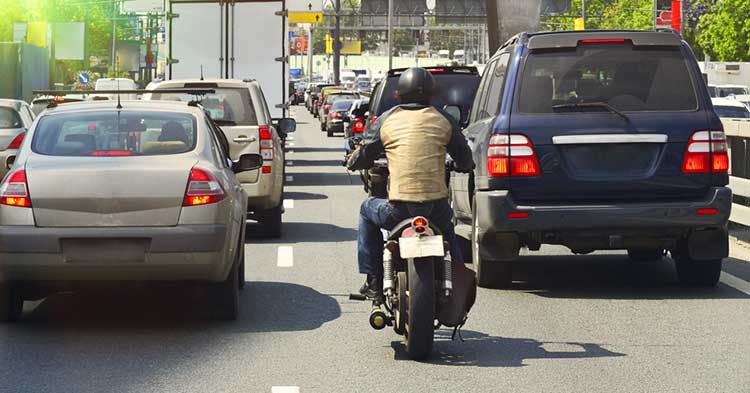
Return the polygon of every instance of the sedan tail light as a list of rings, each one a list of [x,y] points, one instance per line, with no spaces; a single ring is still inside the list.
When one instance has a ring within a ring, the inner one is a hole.
[[[184,197],[183,206],[195,206],[209,204],[218,202],[224,199],[226,195],[221,185],[211,173],[202,169],[195,167],[191,169],[188,185]]]
[[[505,177],[509,176],[524,177],[532,177],[540,175],[540,167],[531,142],[525,135],[517,134],[498,134],[492,136],[489,143],[487,163],[488,173],[491,177]]]
[[[341,113],[339,112],[332,112],[330,116],[332,119],[336,119],[341,118]]]
[[[29,195],[25,170],[21,169],[10,173],[6,179],[0,187],[0,204],[4,205],[20,207],[31,207],[31,203]]]
[[[7,147],[7,149],[19,149],[24,139],[26,133],[24,132],[19,134],[10,142],[10,143]]]
[[[323,106],[324,111],[326,111],[326,112],[330,110],[332,106],[329,104]]]
[[[697,131],[691,137],[687,147],[683,162],[682,169],[683,173],[689,174],[708,173],[727,173],[729,165],[728,152],[728,148],[725,135],[723,131]]]

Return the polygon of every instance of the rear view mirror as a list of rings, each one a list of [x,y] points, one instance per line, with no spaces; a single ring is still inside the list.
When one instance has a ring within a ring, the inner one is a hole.
[[[235,173],[245,172],[246,171],[255,170],[261,168],[263,164],[263,159],[261,155],[257,154],[242,154],[237,161],[233,162],[232,168]]]
[[[6,169],[11,169],[15,161],[16,155],[9,155],[6,159],[5,163]]]
[[[451,116],[457,123],[461,124],[462,120],[461,111],[460,107],[457,105],[444,105],[443,110]]]
[[[283,134],[286,134],[291,133],[296,131],[296,120],[292,118],[282,118],[278,120],[278,131]]]

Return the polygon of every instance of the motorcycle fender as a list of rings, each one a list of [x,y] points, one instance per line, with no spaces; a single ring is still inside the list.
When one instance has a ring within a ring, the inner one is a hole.
[[[452,280],[453,289],[450,297],[447,298],[445,302],[441,302],[437,320],[444,326],[453,327],[463,324],[475,302],[477,289],[476,280],[474,272],[463,264],[454,262],[452,268],[453,273]]]

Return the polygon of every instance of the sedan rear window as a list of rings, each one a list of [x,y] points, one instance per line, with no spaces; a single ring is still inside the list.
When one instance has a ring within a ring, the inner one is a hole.
[[[729,106],[720,106],[714,105],[714,109],[718,116],[724,118],[750,118],[750,111],[746,108],[737,107]]]
[[[608,106],[620,111],[688,111],[697,109],[697,96],[686,61],[679,48],[656,47],[652,48],[636,47],[628,43],[620,44],[581,44],[574,50],[554,50],[529,54],[524,67],[520,89],[520,112],[525,113],[539,114],[569,111],[600,111]]]
[[[332,111],[348,111],[351,107],[354,101],[352,100],[337,100],[332,106]]]
[[[0,129],[16,129],[22,127],[21,119],[18,113],[15,109],[7,107],[0,107]]]
[[[196,121],[193,115],[158,112],[108,112],[59,114],[42,117],[34,133],[31,150],[39,154],[57,156],[145,156],[178,154],[194,150],[196,143]]]
[[[194,100],[198,100],[206,111],[210,114],[211,118],[221,125],[229,125],[254,126],[258,125],[258,120],[254,109],[254,105],[248,89],[244,88],[212,88],[216,92],[199,97],[193,95],[156,90],[151,96],[151,100],[163,100],[189,102]]]

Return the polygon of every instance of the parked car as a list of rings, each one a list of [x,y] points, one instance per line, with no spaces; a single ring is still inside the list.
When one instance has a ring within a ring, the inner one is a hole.
[[[344,120],[348,119],[350,110],[355,100],[351,99],[341,99],[336,101],[332,104],[331,108],[326,117],[326,126],[327,136],[330,137],[334,136],[334,133],[345,133]]]
[[[720,118],[750,118],[750,110],[747,105],[735,99],[727,98],[712,98],[713,109]]]
[[[39,299],[54,292],[76,290],[113,282],[118,285],[165,282],[201,286],[208,288],[214,315],[222,319],[236,319],[239,307],[238,291],[244,282],[244,239],[247,196],[235,175],[257,170],[263,164],[259,154],[243,153],[234,161],[230,160],[228,139],[200,108],[182,103],[123,101],[121,109],[112,101],[63,105],[45,111],[29,130],[11,171],[0,186],[0,235],[3,239],[0,245],[0,321],[13,321],[21,318],[23,301]]]
[[[0,99],[0,179],[5,176],[8,171],[7,165],[16,155],[23,141],[27,131],[31,126],[35,116],[30,107],[27,103],[21,100],[5,99]]]
[[[564,245],[577,255],[599,250],[626,250],[633,261],[658,261],[668,250],[674,259],[680,281],[689,285],[716,285],[724,258],[728,253],[727,225],[732,201],[732,191],[728,187],[728,154],[722,123],[714,111],[701,72],[689,46],[674,32],[599,31],[577,32],[522,33],[507,41],[488,62],[464,133],[472,146],[476,170],[471,175],[452,174],[450,186],[459,235],[470,239],[479,285],[487,287],[509,287],[521,246],[535,252],[543,244]]]
[[[480,77],[475,67],[460,66],[452,67],[423,67],[433,75],[438,88],[432,101],[432,105],[441,109],[452,106],[459,108],[461,113],[461,121],[465,122],[479,85]],[[374,89],[370,99],[369,116],[365,126],[365,135],[369,134],[369,129],[383,113],[399,104],[396,94],[396,89],[399,77],[405,68],[389,70],[384,79]]]
[[[247,171],[237,175],[239,180],[248,197],[248,217],[259,222],[264,233],[272,238],[281,236],[282,227],[284,171],[284,151],[283,138],[296,127],[293,119],[281,119],[277,127],[271,116],[260,85],[256,81],[218,80],[177,80],[165,81],[153,87],[153,93],[144,95],[144,100],[174,100],[188,102],[197,98],[195,96],[183,93],[171,93],[169,89],[182,88],[195,88],[214,89],[216,93],[204,95],[200,100],[201,104],[227,136],[230,147],[229,151],[231,159],[236,160],[244,153],[252,153],[261,154],[264,159],[263,167],[253,171]]]
[[[353,100],[361,98],[358,93],[351,91],[337,91],[335,92],[331,92],[326,94],[324,99],[319,110],[319,116],[321,131],[327,131],[328,117],[329,112],[334,104],[336,102],[340,100]]]

